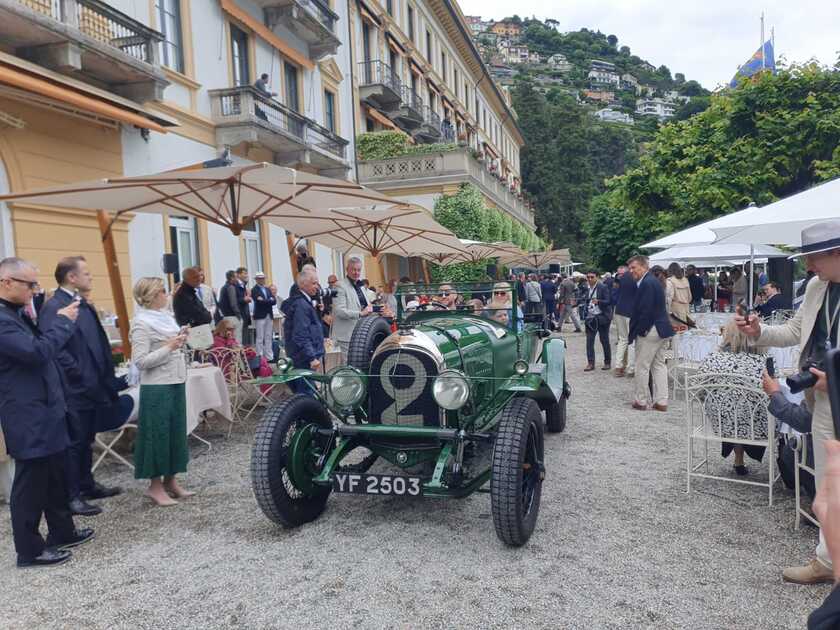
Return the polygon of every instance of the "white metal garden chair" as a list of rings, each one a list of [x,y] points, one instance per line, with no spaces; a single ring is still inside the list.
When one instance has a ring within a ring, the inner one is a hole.
[[[815,476],[814,468],[807,465],[809,445],[809,441],[805,439],[806,435],[795,434],[789,438],[794,441],[795,466],[794,469],[796,510],[795,529],[799,529],[802,516],[819,528],[819,523],[810,512],[805,509],[802,505],[801,496],[802,494],[800,477],[803,470]]]
[[[753,379],[737,374],[716,373],[688,376],[684,390],[686,398],[687,474],[687,492],[691,492],[692,478],[705,478],[768,488],[768,505],[772,506],[774,486],[780,475],[775,468],[775,420],[768,412],[769,399]],[[709,443],[719,444],[725,442],[743,446],[762,446],[766,448],[765,456],[769,467],[767,482],[761,482],[712,474],[709,468]],[[695,448],[698,442],[702,445],[702,455],[695,455]],[[766,432],[761,426],[766,425]]]

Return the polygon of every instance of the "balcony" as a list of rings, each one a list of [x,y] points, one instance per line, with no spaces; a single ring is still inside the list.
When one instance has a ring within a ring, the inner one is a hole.
[[[394,191],[407,188],[466,183],[474,184],[501,210],[533,229],[534,225],[534,211],[528,208],[523,201],[510,191],[508,185],[491,174],[485,165],[474,159],[468,148],[461,147],[452,151],[440,153],[403,156],[380,160],[358,161],[359,183],[383,191]]]
[[[163,90],[168,84],[158,62],[159,43],[164,38],[161,34],[111,7],[101,0],[0,0],[0,41],[17,55],[56,71],[73,76],[141,103],[161,99]]]
[[[386,112],[390,119],[402,129],[409,133],[418,128],[423,122],[423,101],[409,85],[401,85],[401,100],[397,108]]]
[[[332,170],[341,171],[340,176],[349,167],[346,157],[346,147],[348,142],[315,122],[274,100],[261,96],[251,85],[210,91],[212,118],[216,126],[216,143],[220,146],[236,146],[243,143],[259,146],[274,152],[275,162],[282,165],[309,164],[322,171]]]
[[[359,90],[360,100],[384,112],[389,112],[398,108],[402,99],[402,83],[398,76],[394,73],[389,65],[379,61],[364,61],[359,63]]]
[[[425,144],[437,142],[441,139],[441,121],[439,115],[435,112],[427,105],[423,105],[423,121],[419,128],[411,135],[418,143]]]
[[[337,35],[336,23],[339,18],[323,0],[256,0],[256,3],[262,7],[264,11],[266,25],[272,30],[280,23],[307,43],[309,47],[309,57],[317,61],[329,55],[335,54],[341,44],[341,40]]]

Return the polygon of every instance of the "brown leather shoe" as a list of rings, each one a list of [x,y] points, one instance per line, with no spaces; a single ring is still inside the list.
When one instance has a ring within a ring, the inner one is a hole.
[[[833,572],[814,557],[809,563],[804,566],[792,567],[785,568],[782,575],[784,581],[797,584],[808,585],[823,583],[830,583],[834,581]]]
[[[593,371],[595,368],[593,364],[589,364],[585,369],[584,367],[584,372],[586,372]]]
[[[657,403],[653,405],[653,409],[662,412],[667,412],[668,409],[667,404],[663,405]]]
[[[624,377],[625,375],[625,369],[623,368],[616,368],[613,374],[617,377]]]
[[[642,411],[646,411],[648,409],[647,406],[637,402],[638,401],[634,401],[631,405],[633,409]]]

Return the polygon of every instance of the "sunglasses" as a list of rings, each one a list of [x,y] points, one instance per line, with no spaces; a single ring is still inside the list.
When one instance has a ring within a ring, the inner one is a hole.
[[[494,295],[507,295],[507,292],[505,291],[494,291]]]
[[[7,278],[7,279],[26,285],[31,290],[36,289],[39,285],[39,281],[27,281],[12,277]]]
[[[447,292],[443,292],[439,294],[441,295],[439,296],[443,297],[447,297],[451,294]]]

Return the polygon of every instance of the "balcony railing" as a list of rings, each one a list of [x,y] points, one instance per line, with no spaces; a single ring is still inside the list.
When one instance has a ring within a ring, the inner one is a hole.
[[[76,28],[84,34],[106,45],[111,46],[136,59],[153,65],[157,65],[157,54],[158,42],[163,40],[162,34],[146,26],[113,8],[101,0],[16,0],[22,5],[65,24]]]
[[[415,111],[418,116],[422,116],[423,108],[423,103],[422,99],[410,85],[403,85],[401,91],[401,98],[403,105]]]
[[[335,24],[338,18],[338,16],[321,0],[301,0],[301,2],[318,20],[321,24],[335,35]]]
[[[360,85],[374,85],[378,84],[385,85],[397,94],[401,94],[402,83],[399,77],[387,63],[377,60],[359,62],[360,72],[361,77],[360,81]]]
[[[321,125],[278,102],[262,95],[254,88],[250,86],[239,87],[210,91],[214,121],[221,126],[246,125],[257,125],[276,133],[281,133],[304,148],[314,147],[330,154],[341,161],[345,160],[348,141],[333,133]]]
[[[427,105],[423,105],[423,120],[425,124],[435,129],[440,130],[441,128],[441,120],[439,115]]]
[[[358,161],[360,183],[382,190],[388,190],[427,184],[433,181],[442,184],[468,182],[478,187],[485,194],[501,209],[530,227],[534,227],[534,211],[530,208],[514,193],[510,191],[510,184],[501,180],[491,173],[487,164],[477,161],[467,148],[458,148],[451,151],[430,154],[410,155],[380,160]]]

